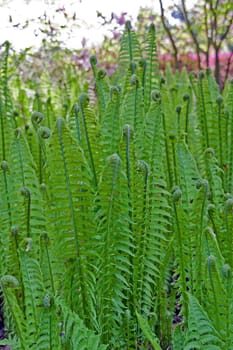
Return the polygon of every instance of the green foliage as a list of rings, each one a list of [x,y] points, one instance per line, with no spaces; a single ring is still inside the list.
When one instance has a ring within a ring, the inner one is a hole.
[[[232,144],[233,83],[229,83],[220,97],[218,87],[209,71],[200,73],[197,79],[185,72],[173,74],[168,68],[165,77],[159,77],[156,45],[155,28],[151,25],[142,46],[128,21],[122,39],[119,71],[111,79],[98,67],[96,57],[90,57],[96,96],[90,97],[73,76],[72,69],[67,68],[66,75],[68,81],[63,90],[47,80],[41,84],[41,94],[36,91],[32,100],[22,93],[27,85],[8,76],[8,44],[1,64],[0,95],[1,168],[0,173],[0,217],[1,292],[7,338],[0,343],[11,345],[12,349],[45,349],[128,350],[166,349],[172,345],[174,349],[233,349],[232,248],[233,241]],[[14,105],[19,99],[24,106],[24,118],[13,115]]]

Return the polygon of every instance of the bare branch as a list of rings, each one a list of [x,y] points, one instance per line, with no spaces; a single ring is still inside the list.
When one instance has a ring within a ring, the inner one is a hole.
[[[170,29],[166,22],[162,0],[159,0],[161,13],[161,18],[163,26],[168,36],[172,46],[174,53],[174,55],[175,65],[177,69],[179,68],[178,55],[178,50],[173,37]]]

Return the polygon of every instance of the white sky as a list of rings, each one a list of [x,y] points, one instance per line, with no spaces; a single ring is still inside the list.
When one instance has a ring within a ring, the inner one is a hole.
[[[80,3],[80,0],[32,0],[28,3],[23,0],[14,0],[4,7],[0,7],[0,44],[7,40],[13,43],[13,46],[17,49],[35,45],[39,45],[41,39],[40,36],[36,37],[34,33],[38,33],[38,22],[23,30],[12,28],[12,25],[25,22],[27,18],[37,18],[42,15],[46,11],[47,15],[52,18],[54,14],[54,8],[63,7],[63,5],[69,14],[76,12],[77,19],[77,23],[83,26],[75,31],[75,37],[71,38],[67,43],[68,47],[79,48],[83,37],[88,38],[88,44],[100,42],[107,30],[107,26],[101,26],[101,21],[97,17],[96,11],[100,12],[109,19],[112,12],[120,16],[121,12],[126,12],[135,19],[139,11],[140,7],[150,7],[157,12],[159,9],[159,0],[82,0]],[[55,19],[60,24],[65,23],[63,14],[57,13]],[[174,0],[163,0],[164,6],[166,7],[174,2]],[[12,23],[9,23],[9,14],[12,18]],[[187,0],[188,3],[193,0]]]

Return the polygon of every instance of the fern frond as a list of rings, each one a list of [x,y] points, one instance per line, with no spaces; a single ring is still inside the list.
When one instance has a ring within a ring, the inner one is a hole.
[[[50,194],[49,209],[49,217],[48,236],[51,243],[50,255],[55,287],[61,290],[65,289],[67,292],[71,289],[75,296],[75,301],[74,305],[79,308],[80,315],[88,322],[92,322],[94,318],[93,313],[93,294],[91,293],[93,280],[92,275],[92,268],[93,250],[91,246],[91,240],[95,233],[94,214],[92,210],[93,192],[91,181],[92,176],[83,152],[77,142],[72,136],[63,119],[59,118],[55,129],[48,145],[48,174],[49,183],[48,190]],[[73,280],[73,275],[66,274],[66,265],[75,271],[75,277]],[[75,281],[74,285],[70,282]]]
[[[221,350],[224,346],[220,335],[214,327],[205,311],[204,311],[202,307],[194,296],[189,295],[189,310],[188,327],[186,333],[184,345],[184,350],[198,349],[202,350],[206,349],[211,350],[211,349],[216,350]]]
[[[129,66],[131,65],[131,75],[136,73],[135,72],[135,65],[131,64],[134,62],[138,62],[142,56],[140,47],[136,33],[132,30],[132,26],[130,22],[131,21],[127,21],[125,25],[125,29],[120,42],[120,54],[119,58],[120,62],[120,66],[119,70],[121,74],[121,76],[124,76]]]
[[[136,155],[140,160],[142,156],[142,151],[144,144],[144,137],[143,133],[144,123],[144,108],[143,95],[143,91],[138,78],[135,74],[131,76],[130,85],[125,93],[122,104],[121,113],[121,122],[123,125],[127,124],[131,126],[134,132],[135,148]]]
[[[144,158],[148,165],[149,171],[145,196],[145,210],[144,227],[142,230],[143,238],[139,241],[140,246],[136,248],[143,253],[140,257],[140,269],[142,273],[139,279],[138,289],[137,294],[142,296],[137,301],[138,309],[142,315],[147,315],[153,311],[155,300],[158,296],[157,289],[160,279],[160,263],[165,253],[165,249],[167,242],[170,238],[169,232],[171,222],[169,200],[169,194],[167,190],[167,186],[164,163],[164,133],[160,105],[160,101],[153,101],[151,105],[150,110],[146,117],[145,132],[145,139]]]
[[[1,288],[3,291],[4,299],[6,304],[5,307],[7,307],[10,312],[12,317],[13,317],[13,326],[15,327],[15,331],[19,340],[20,344],[20,349],[24,350],[28,350],[27,344],[28,337],[26,323],[23,312],[20,307],[17,299],[15,289],[17,289],[19,285],[19,283],[17,279],[13,276],[9,275],[6,275],[1,278]],[[11,331],[13,330],[9,330],[9,332]]]
[[[71,311],[67,306],[62,300],[58,298],[59,299],[55,299],[55,304],[57,308],[60,308],[62,316],[64,322],[62,326],[62,336],[61,334],[62,342],[62,349],[77,350],[75,349],[84,350],[104,350],[108,348],[108,346],[101,343],[100,335],[96,334],[91,330],[86,327],[83,322],[79,315]]]
[[[127,179],[122,170],[121,160],[116,153],[108,158],[106,166],[104,167],[99,186],[99,192],[97,198],[97,202],[99,209],[97,213],[98,227],[98,249],[99,255],[97,281],[97,302],[99,321],[103,342],[114,344],[118,333],[123,331],[120,326],[126,307],[126,296],[130,287],[129,283],[130,269],[130,258],[132,254],[132,243],[131,233],[129,229],[130,222],[129,217],[130,208],[128,202],[128,190]]]
[[[80,144],[84,151],[85,156],[89,163],[89,165],[92,171],[93,181],[94,187],[97,188],[97,178],[98,172],[97,165],[97,161],[99,154],[99,124],[96,118],[93,109],[89,105],[89,99],[88,95],[84,93],[80,95],[79,102],[78,107],[79,105],[80,117]]]
[[[39,325],[38,336],[38,340],[34,349],[43,350],[49,349],[52,350],[58,350],[62,349],[61,340],[62,335],[61,334],[61,329],[59,326],[59,320],[53,298],[49,295],[45,293],[43,300],[43,307],[41,313]]]
[[[121,93],[116,85],[110,88],[110,98],[108,103],[104,114],[101,121],[100,128],[101,133],[100,134],[101,139],[100,140],[100,144],[102,147],[102,156],[101,158],[105,161],[107,157],[114,153],[119,153],[119,144],[121,136],[121,126],[120,115],[121,97]]]
[[[92,69],[94,75],[94,79],[97,97],[99,116],[100,123],[105,113],[107,105],[108,105],[110,89],[109,83],[108,79],[106,75],[107,74],[105,70],[103,69],[98,69],[96,68],[97,60],[96,56],[91,56],[90,61]]]
[[[137,312],[136,311],[137,318],[140,326],[145,336],[150,342],[150,343],[154,350],[162,350],[159,344],[159,342],[155,335],[150,328],[150,327],[146,320]]]
[[[144,95],[145,111],[146,113],[149,109],[151,101],[151,92],[154,90],[158,90],[159,88],[159,82],[160,74],[158,68],[158,63],[157,42],[156,33],[154,24],[151,24],[148,31],[145,41],[145,53],[146,59],[145,66],[146,64],[145,71],[145,80]]]

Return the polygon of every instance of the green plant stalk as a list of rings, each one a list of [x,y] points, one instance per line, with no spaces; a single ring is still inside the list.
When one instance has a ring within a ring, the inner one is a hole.
[[[48,128],[51,128],[50,111],[51,98],[49,96],[46,102],[46,117]]]
[[[190,98],[189,100],[188,98],[186,107],[185,120],[185,142],[188,146],[189,136],[188,134],[189,130],[189,118],[190,102]]]
[[[147,66],[147,62],[145,58],[141,58],[141,61],[140,59],[139,64],[141,68],[142,72],[141,77],[142,93],[144,101],[145,101],[145,90],[146,80]]]
[[[77,134],[77,139],[80,143],[81,139],[80,128],[78,116],[79,108],[78,110],[78,105],[76,105],[74,106],[75,118],[75,122]]]
[[[3,178],[4,185],[6,197],[7,203],[7,207],[8,211],[7,209],[9,220],[9,226],[12,227],[12,218],[11,207],[9,193],[9,189],[7,177],[8,164],[6,169],[5,167],[4,169],[3,163],[2,161]]]
[[[137,118],[138,118],[137,114],[138,114],[137,110],[137,106],[138,92],[138,83],[136,80],[135,84],[135,88],[134,101],[134,131],[136,136],[138,131],[137,128]]]
[[[43,239],[43,244],[45,251],[46,258],[48,266],[49,274],[49,279],[51,282],[51,288],[53,296],[55,295],[54,279],[53,278],[52,268],[50,258],[48,247],[48,237],[47,233],[42,233],[41,238],[42,241]],[[42,247],[41,250],[43,249]]]
[[[176,154],[175,149],[175,144],[174,140],[171,141],[172,149],[173,164],[174,176],[174,183],[176,184],[178,183],[177,170]]]
[[[218,104],[218,129],[219,145],[219,156],[220,166],[222,169],[223,163],[223,148],[222,131],[221,114],[221,104]]]
[[[150,104],[151,93],[153,89],[158,88],[158,86],[153,86],[153,75],[158,69],[157,47],[157,40],[155,32],[155,24],[151,23],[149,28],[147,45],[148,51],[148,55],[146,63],[146,79],[145,83],[146,87],[146,96],[145,107],[146,111],[148,111]],[[157,59],[156,60],[156,68],[154,65],[153,58]]]
[[[225,113],[226,118],[225,129],[225,134],[224,136],[225,140],[224,145],[224,149],[225,157],[223,166],[224,172],[224,186],[225,192],[228,192],[228,182],[229,166],[228,162],[229,158],[228,159],[229,155],[228,145],[229,143],[229,115],[226,111]]]
[[[22,185],[24,187],[25,187],[24,170],[22,154],[21,146],[19,138],[21,137],[21,132],[19,128],[17,131],[18,132],[16,137],[17,141],[17,145],[19,160],[20,169],[19,169],[21,173]]]
[[[178,130],[177,128],[178,136],[179,138],[181,133],[180,125],[181,111],[182,110],[178,110],[177,113],[177,122]]]
[[[214,303],[213,307],[215,310],[215,315],[217,322],[217,327],[216,327],[219,331],[221,328],[219,316],[218,303],[218,302],[216,294],[215,289],[214,283],[212,278],[211,265],[216,263],[214,262],[209,261],[212,259],[208,259],[211,257],[208,258],[207,267],[210,280],[210,283],[214,299]],[[216,264],[215,267],[216,269]]]
[[[204,195],[202,205],[201,212],[200,229],[199,236],[197,239],[198,245],[198,249],[197,249],[199,254],[198,253],[199,258],[198,265],[198,282],[197,286],[199,289],[199,294],[200,292],[199,299],[201,302],[203,297],[202,293],[201,284],[203,274],[202,267],[202,254],[200,253],[199,252],[202,252],[202,236],[204,228],[204,219],[206,206],[207,202],[208,188],[208,183],[207,180],[204,184],[203,182],[204,190]]]
[[[90,142],[88,133],[86,121],[85,114],[83,106],[84,100],[86,97],[83,93],[80,97],[79,101],[80,103],[80,109],[83,122],[84,130],[87,144],[89,156],[90,158],[90,163],[93,175],[94,186],[96,190],[98,186],[97,178],[96,174],[94,161],[92,151]]]
[[[230,138],[229,146],[228,147],[229,151],[228,168],[228,191],[231,193],[233,190],[233,165],[232,167],[233,161],[233,108],[232,110],[232,115],[230,116],[231,120]],[[232,85],[233,87],[233,84]]]
[[[133,231],[132,224],[133,219],[132,218],[132,196],[131,175],[131,171],[130,146],[132,141],[131,140],[131,129],[129,125],[126,125],[126,170],[128,186],[128,198],[130,211],[129,212],[129,216],[130,220],[129,227],[131,233]],[[133,257],[134,256],[130,255],[130,266],[131,266],[130,270],[130,274],[129,283],[131,287],[128,291],[128,305],[130,312],[131,316],[134,315],[134,309],[133,288]],[[130,333],[132,332],[128,333],[128,337],[130,338]]]
[[[107,213],[107,228],[104,239],[105,244],[104,245],[104,252],[103,257],[104,255],[105,262],[104,266],[108,266],[110,262],[110,257],[109,253],[111,238],[111,229],[112,217],[113,205],[115,196],[114,195],[115,187],[119,170],[120,164],[120,159],[117,155],[114,159],[115,161],[112,182],[110,197]],[[109,341],[110,336],[109,331],[109,329],[103,329],[104,342]],[[109,300],[109,294],[108,296],[108,302]]]
[[[226,346],[227,350],[229,348],[230,350],[232,343],[231,329],[232,317],[231,313],[232,295],[232,273],[231,268],[229,264],[225,264],[222,269],[224,280],[225,278],[225,283],[224,283],[226,290],[226,295],[227,301],[226,303],[228,307],[227,308],[226,328],[226,337],[225,335],[226,342]]]
[[[132,64],[131,64],[133,61],[133,53],[132,46],[131,29],[131,24],[128,20],[128,22],[126,22],[127,36],[128,40],[128,44],[130,60],[130,66],[132,70],[132,74],[136,73],[135,72],[135,66]]]
[[[2,107],[1,100],[0,102],[0,112],[1,128],[1,135],[2,143],[1,141],[2,145],[2,159],[5,160],[6,160],[6,153],[5,140],[4,125],[4,121]]]
[[[165,145],[166,155],[167,171],[168,175],[167,178],[169,186],[168,185],[169,189],[171,189],[173,185],[171,169],[171,166],[169,157],[169,153],[168,148],[169,150],[168,141],[168,137],[166,131],[166,125],[165,116],[163,112],[162,114],[162,119],[163,127],[165,138]]]
[[[226,258],[226,262],[231,266],[233,266],[233,256],[231,250],[232,245],[233,241],[233,237],[232,228],[233,230],[232,220],[233,212],[232,214],[233,206],[233,201],[232,199],[228,199],[226,202],[225,211],[225,218],[226,236],[226,240],[228,255]]]
[[[147,206],[148,188],[149,168],[147,163],[143,161],[139,161],[140,163],[143,167],[144,175],[145,173],[144,180],[144,184],[143,207],[143,212],[142,214],[144,219],[144,223],[141,230],[139,240],[140,244],[138,252],[138,258],[139,260],[144,258],[146,254],[146,247],[145,243],[146,235],[146,216]],[[142,310],[142,304],[143,282],[143,274],[144,262],[141,262],[139,271],[137,283],[138,285],[135,295],[135,304],[138,305],[138,310]],[[137,293],[139,289],[140,293]]]
[[[182,233],[180,227],[179,216],[178,218],[177,208],[175,203],[173,200],[174,217],[176,225],[176,229],[178,242],[179,258],[180,269],[181,273],[181,282],[183,295],[183,301],[184,301],[182,306],[183,306],[185,321],[186,324],[188,320],[188,301],[186,291],[186,278],[185,274],[184,257],[183,248]]]
[[[27,209],[26,213],[27,221],[27,237],[30,237],[31,235],[30,219],[31,207],[31,195],[29,190],[29,194],[27,198]]]
[[[199,78],[199,84],[200,90],[201,102],[200,100],[202,111],[201,115],[202,121],[201,121],[203,124],[203,128],[202,132],[203,132],[205,138],[205,142],[204,149],[210,147],[209,144],[209,140],[208,129],[206,112],[205,103],[204,95],[203,90],[203,80],[204,78],[201,74]]]

